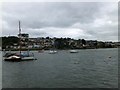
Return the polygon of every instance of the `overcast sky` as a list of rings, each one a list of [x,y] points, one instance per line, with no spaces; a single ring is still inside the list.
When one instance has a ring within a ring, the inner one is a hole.
[[[3,33],[2,31],[3,36],[8,35],[17,35],[18,33],[18,20],[22,21],[21,22],[22,33],[29,33],[30,35],[30,37],[48,37],[46,36],[53,37],[68,37],[78,39],[96,40],[109,41],[117,41],[118,37],[118,10],[117,3],[109,2],[55,2],[26,2],[20,3],[14,2],[16,3],[3,3],[2,6],[2,19]]]

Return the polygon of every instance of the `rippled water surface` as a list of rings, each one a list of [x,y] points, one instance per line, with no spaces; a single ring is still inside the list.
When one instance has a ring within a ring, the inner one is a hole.
[[[3,81],[2,86],[3,84],[3,88],[109,88],[114,88],[118,87],[118,49],[114,48],[116,49],[93,49],[79,50],[79,53],[69,53],[69,51],[65,50],[61,50],[56,54],[49,54],[47,50],[43,53],[39,53],[36,51],[32,51],[37,59],[37,60],[32,61],[14,62],[8,62],[2,61],[3,71],[2,77]]]

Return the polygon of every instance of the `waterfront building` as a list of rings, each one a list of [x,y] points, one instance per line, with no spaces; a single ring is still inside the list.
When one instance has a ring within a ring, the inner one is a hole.
[[[29,42],[29,34],[23,33],[19,34],[18,35],[19,39],[20,37],[20,42],[19,43],[22,49],[23,48],[25,49],[28,48]],[[20,48],[20,47],[19,46],[19,48]]]

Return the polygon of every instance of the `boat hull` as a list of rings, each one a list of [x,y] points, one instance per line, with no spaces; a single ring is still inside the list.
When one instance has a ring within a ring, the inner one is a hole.
[[[8,59],[10,58],[4,58],[5,61],[15,61],[13,62],[17,61],[21,61],[21,58],[14,58]]]
[[[35,60],[35,58],[31,56],[32,57],[21,57],[15,56],[11,56],[9,57],[4,57],[4,60],[7,61],[24,61]]]
[[[26,61],[31,60],[35,60],[35,58],[33,57],[24,57],[20,59],[23,61],[25,61],[28,60]]]

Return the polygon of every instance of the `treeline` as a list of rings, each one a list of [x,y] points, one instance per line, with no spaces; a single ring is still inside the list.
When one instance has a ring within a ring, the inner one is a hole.
[[[0,37],[1,40],[2,38],[2,48],[5,49],[7,45],[8,46],[14,46],[15,42],[18,46],[19,40],[19,38],[14,36],[11,36],[7,37]]]
[[[60,49],[71,49],[69,48],[73,49],[76,48],[77,49],[78,48],[79,50],[79,47],[76,47],[81,44],[82,45],[86,45],[86,41],[83,39],[74,40],[70,38],[56,38],[54,44],[55,42],[55,48]],[[73,42],[69,42],[72,40],[73,40]]]

